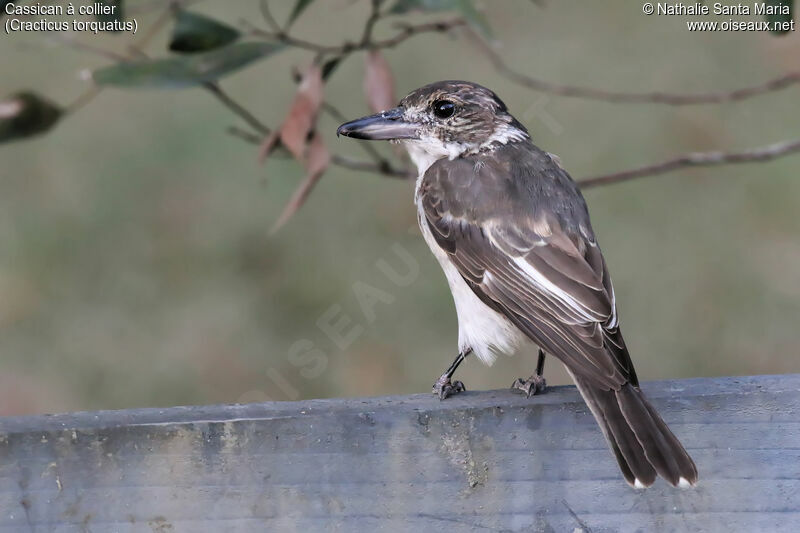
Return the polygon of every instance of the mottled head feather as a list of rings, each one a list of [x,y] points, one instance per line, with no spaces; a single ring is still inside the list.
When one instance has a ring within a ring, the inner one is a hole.
[[[494,138],[502,143],[507,142],[509,136],[515,140],[519,140],[529,137],[524,126],[511,116],[504,102],[491,90],[473,82],[454,80],[447,80],[426,85],[412,92],[400,101],[400,106],[405,110],[403,118],[422,125],[427,135],[444,143],[459,143],[470,149],[483,145]],[[451,101],[457,108],[452,117],[445,119],[436,118],[432,111],[433,103],[444,100]]]

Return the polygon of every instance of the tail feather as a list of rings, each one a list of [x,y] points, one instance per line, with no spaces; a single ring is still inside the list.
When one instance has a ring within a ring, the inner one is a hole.
[[[698,478],[696,466],[681,444],[637,387],[627,383],[618,390],[605,390],[582,378],[573,375],[579,390],[590,408],[606,438],[627,482],[637,488],[651,486],[658,474],[675,487],[686,484],[694,485]]]
[[[673,485],[677,485],[682,474],[679,462],[679,456],[687,454],[678,443],[678,450],[674,449],[673,444],[666,435],[673,435],[658,414],[647,409],[644,398],[641,392],[630,384],[626,384],[620,390],[615,393],[616,399],[629,427],[633,430],[642,447],[647,458],[659,474]]]
[[[636,389],[642,402],[646,408],[652,419],[656,420],[669,444],[671,450],[679,450],[680,453],[673,454],[672,457],[677,461],[679,477],[677,481],[674,485],[682,485],[682,480],[691,485],[695,485],[698,480],[698,474],[696,466],[694,462],[675,435],[671,432],[666,424],[657,412],[637,387]]]

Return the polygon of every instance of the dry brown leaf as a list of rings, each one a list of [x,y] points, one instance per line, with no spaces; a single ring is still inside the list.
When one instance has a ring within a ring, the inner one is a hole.
[[[375,113],[390,109],[395,106],[396,102],[394,90],[394,80],[390,66],[383,55],[377,50],[370,50],[366,55],[364,86],[364,90],[367,102],[371,110]]]
[[[320,134],[315,132],[309,144],[306,162],[306,177],[302,183],[297,188],[281,214],[271,229],[271,233],[273,234],[284,225],[300,209],[307,199],[311,192],[322,176],[329,165],[331,160],[331,155],[324,143]]]
[[[298,161],[304,162],[307,143],[316,121],[323,99],[323,83],[320,66],[312,64],[304,73],[288,113],[279,129],[266,137],[259,150],[259,161],[263,162],[275,147],[279,138],[281,142]]]
[[[315,132],[310,143],[308,153],[307,165],[306,169],[308,174],[322,174],[327,168],[331,161],[331,155],[323,141],[322,136],[317,132]]]
[[[259,148],[258,157],[258,161],[263,164],[266,159],[271,153],[276,146],[280,136],[280,129],[276,129],[268,134],[262,142]]]
[[[369,108],[376,113],[393,108],[397,102],[394,90],[394,78],[390,67],[384,56],[377,50],[371,50],[366,54],[365,65],[364,90]],[[400,145],[392,144],[392,150],[399,159],[405,159],[406,152]]]

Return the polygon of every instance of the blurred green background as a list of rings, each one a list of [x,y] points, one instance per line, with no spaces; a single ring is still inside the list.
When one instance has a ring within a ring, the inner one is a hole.
[[[417,231],[411,183],[331,167],[303,209],[274,237],[268,230],[304,173],[298,163],[274,158],[260,168],[254,147],[224,133],[227,126],[241,123],[204,90],[108,90],[41,138],[0,146],[0,414],[426,392],[456,353],[457,320],[444,276]],[[799,372],[800,346],[800,156],[765,163],[689,170],[586,191],[587,201],[615,283],[623,328],[641,379]],[[682,17],[644,16],[638,2],[548,3],[543,7],[522,1],[484,3],[502,57],[517,70],[557,82],[628,91],[702,92],[747,87],[800,67],[800,36],[737,32],[689,33]],[[499,76],[469,40],[427,33],[385,52],[395,76],[398,97],[423,84],[442,79],[470,79],[495,89],[543,148],[558,155],[575,179],[660,161],[687,151],[748,148],[799,137],[798,86],[735,104],[672,107],[654,104],[622,105],[539,94]],[[53,41],[43,34],[0,36],[0,96],[30,87],[65,105],[87,88],[79,73],[110,61]],[[222,80],[222,86],[269,125],[279,124],[293,96],[292,67],[309,64],[311,53],[290,49]],[[317,1],[294,25],[293,34],[333,45],[359,36],[368,10],[366,1]],[[457,373],[470,389],[507,387],[517,377],[531,374],[536,352],[532,348],[487,368],[471,359]],[[356,54],[341,66],[326,86],[326,98],[353,119],[368,112],[362,92],[363,54]],[[234,24],[244,18],[263,25],[256,1],[197,3],[192,9]],[[404,263],[391,249],[397,243],[417,261],[420,273],[408,287],[395,286],[376,265],[382,258],[401,271]],[[331,307],[360,334],[342,350],[316,324]],[[374,316],[365,316],[352,290],[360,282],[391,294],[392,303],[377,303]],[[335,120],[322,116],[321,131],[334,152],[365,157],[353,141],[335,138]],[[92,45],[122,52],[130,36],[73,36]],[[550,360],[546,372],[550,384],[568,382],[557,362]],[[153,55],[166,55],[167,28],[147,49]],[[140,37],[157,14],[137,14]],[[395,34],[390,19],[375,28],[379,38]],[[272,2],[279,20],[287,16],[291,2]],[[414,22],[451,17],[441,13],[410,16]]]

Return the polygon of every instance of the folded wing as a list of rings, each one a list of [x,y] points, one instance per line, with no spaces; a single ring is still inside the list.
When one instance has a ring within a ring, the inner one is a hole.
[[[425,219],[438,245],[450,255],[452,261],[469,285],[484,302],[502,313],[546,351],[558,357],[574,373],[605,389],[617,389],[626,382],[637,382],[626,348],[618,329],[613,289],[602,255],[589,226],[571,228],[561,220],[558,209],[586,207],[557,205],[548,210],[545,202],[536,202],[537,209],[533,210],[524,195],[531,191],[518,191],[519,180],[509,180],[507,173],[513,170],[490,161],[475,165],[475,161],[465,160],[433,165],[427,172],[418,192]],[[554,166],[551,173],[561,170]]]

